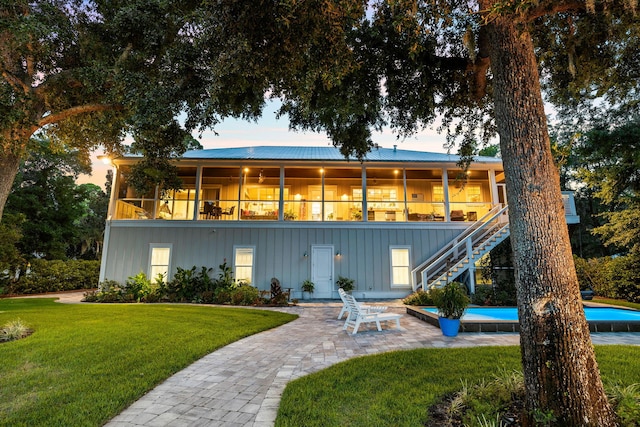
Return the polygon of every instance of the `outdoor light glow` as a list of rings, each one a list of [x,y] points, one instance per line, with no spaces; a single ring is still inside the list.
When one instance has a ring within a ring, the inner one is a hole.
[[[107,165],[111,165],[112,164],[112,160],[109,156],[105,154],[106,155],[98,155],[97,158],[101,160],[103,164]]]

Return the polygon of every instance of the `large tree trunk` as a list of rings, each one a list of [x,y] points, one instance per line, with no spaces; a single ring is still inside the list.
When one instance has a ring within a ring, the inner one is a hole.
[[[2,219],[3,211],[19,168],[20,162],[20,157],[12,153],[0,153],[0,222]]]
[[[559,174],[552,158],[536,59],[530,34],[520,29],[509,18],[499,18],[488,25],[491,42],[491,66],[494,79],[495,112],[505,170],[511,229],[511,243],[513,248],[521,332],[520,337],[529,423],[535,415],[553,415],[557,420],[554,425],[579,426],[616,426],[616,418],[605,395],[582,306],[578,283],[573,262],[559,183]]]

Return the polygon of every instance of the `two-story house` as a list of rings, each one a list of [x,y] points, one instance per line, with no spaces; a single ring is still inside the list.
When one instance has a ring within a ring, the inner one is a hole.
[[[355,280],[354,296],[358,298],[383,298],[404,297],[422,284],[461,277],[473,291],[475,261],[508,235],[507,205],[503,167],[500,158],[477,157],[465,173],[457,166],[458,155],[379,148],[369,153],[363,162],[344,158],[335,147],[264,147],[191,150],[175,162],[184,187],[177,191],[136,194],[126,182],[132,165],[141,158],[133,156],[113,159],[115,170],[106,229],[100,280],[110,279],[122,282],[141,271],[152,278],[163,272],[169,280],[178,267],[216,267],[225,260],[232,266],[236,280],[244,280],[261,289],[269,289],[271,277],[278,278],[284,288],[291,288],[294,299],[301,297],[300,284],[308,278],[315,283],[314,298],[337,298],[336,280],[341,275]],[[565,203],[568,222],[577,222],[572,195],[566,194]]]

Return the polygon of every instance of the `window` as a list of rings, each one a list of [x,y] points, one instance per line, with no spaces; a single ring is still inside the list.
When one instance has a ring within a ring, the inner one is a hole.
[[[235,267],[234,276],[236,281],[239,282],[253,283],[254,255],[255,247],[234,247],[234,269]]]
[[[411,287],[411,282],[410,247],[390,247],[391,269],[391,287]]]
[[[437,202],[444,202],[444,195],[443,186],[440,184],[433,184],[432,189],[432,201]]]
[[[171,249],[171,245],[162,244],[150,244],[150,261],[148,278],[154,281],[157,276],[162,273],[164,282],[168,281],[170,263]]]
[[[467,187],[467,200],[470,202],[481,202],[482,200],[482,190],[480,185],[478,184],[468,184]]]

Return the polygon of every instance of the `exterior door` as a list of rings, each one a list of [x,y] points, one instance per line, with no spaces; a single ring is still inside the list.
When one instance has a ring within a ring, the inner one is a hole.
[[[334,267],[333,246],[326,246],[312,246],[311,255],[312,268],[311,269],[312,272],[311,279],[315,286],[313,297],[324,299],[332,298],[334,286],[333,281]]]

